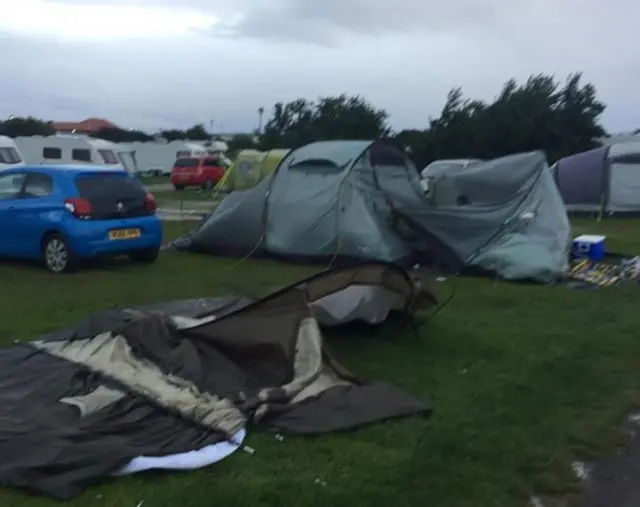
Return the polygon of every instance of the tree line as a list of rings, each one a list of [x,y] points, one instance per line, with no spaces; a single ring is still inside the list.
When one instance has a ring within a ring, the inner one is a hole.
[[[406,151],[420,168],[433,160],[452,158],[472,158],[489,159],[512,153],[543,149],[550,161],[598,146],[596,139],[608,135],[599,120],[606,106],[598,100],[595,85],[583,82],[581,73],[571,74],[562,84],[553,75],[537,74],[520,83],[513,79],[507,81],[493,101],[489,102],[464,97],[462,88],[454,88],[449,92],[439,116],[425,119],[425,128],[393,132],[389,123],[389,113],[373,105],[361,96],[322,97],[315,101],[299,99],[286,103],[276,103],[262,131],[234,136],[229,142],[231,152],[247,148],[269,149],[276,148],[294,148],[317,140],[353,139],[389,139]],[[186,130],[173,129],[161,131],[153,135],[137,130],[104,129],[94,136],[116,142],[148,141],[161,136],[169,141],[183,139],[206,140],[212,137],[200,123]],[[0,133],[14,137],[21,135],[46,135],[54,133],[53,124],[34,118],[13,118],[0,123]]]
[[[186,130],[175,129],[161,130],[155,134],[151,134],[135,129],[103,128],[93,136],[114,142],[124,142],[149,141],[161,137],[169,141],[180,140],[209,140],[211,136],[202,124],[197,124]],[[12,117],[4,121],[0,121],[0,134],[14,138],[21,136],[43,136],[56,134],[56,130],[52,121],[46,121],[32,117]]]

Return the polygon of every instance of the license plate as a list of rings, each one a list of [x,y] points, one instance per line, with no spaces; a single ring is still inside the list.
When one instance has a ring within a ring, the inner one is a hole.
[[[112,240],[130,239],[139,238],[141,235],[141,230],[137,228],[133,229],[122,229],[109,231],[109,239]]]

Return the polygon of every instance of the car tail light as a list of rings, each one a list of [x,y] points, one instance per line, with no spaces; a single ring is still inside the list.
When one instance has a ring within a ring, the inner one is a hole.
[[[90,202],[85,199],[79,198],[67,198],[64,202],[65,208],[77,218],[82,219],[89,219],[92,214],[92,208]]]
[[[156,212],[157,208],[157,205],[154,197],[152,193],[147,193],[144,200],[144,205],[146,210],[152,213]]]

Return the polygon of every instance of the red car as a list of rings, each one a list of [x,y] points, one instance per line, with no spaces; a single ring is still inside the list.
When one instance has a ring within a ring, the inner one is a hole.
[[[222,178],[225,172],[224,166],[217,157],[206,156],[204,157],[190,157],[178,158],[174,164],[171,175],[171,182],[176,190],[180,190],[190,186],[197,186],[210,191]]]

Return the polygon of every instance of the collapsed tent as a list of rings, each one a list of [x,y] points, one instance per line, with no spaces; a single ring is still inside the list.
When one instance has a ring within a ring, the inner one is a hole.
[[[515,155],[431,175],[426,196],[418,172],[403,152],[386,143],[365,141],[330,141],[310,144],[289,153],[271,176],[249,190],[231,193],[195,231],[174,243],[174,248],[220,255],[268,255],[294,260],[337,262],[355,259],[429,264],[450,272],[473,268],[493,272],[506,279],[531,279],[547,282],[566,275],[570,232],[567,216],[543,154],[538,152]]]
[[[416,275],[389,264],[374,263],[326,271],[256,300],[226,297],[173,302],[132,309],[116,309],[91,315],[72,328],[49,334],[34,342],[0,350],[0,484],[24,488],[61,499],[73,497],[99,478],[127,472],[140,465],[140,456],[158,457],[206,448],[222,442],[233,442],[249,423],[260,424],[286,434],[310,435],[351,428],[384,419],[428,412],[425,404],[386,383],[361,381],[341,367],[324,347],[319,325],[335,325],[358,319],[379,323],[391,310],[409,314],[437,303],[434,294]]]
[[[421,177],[426,178],[435,171],[441,171],[450,169],[455,170],[462,169],[473,164],[483,162],[479,159],[443,159],[439,160],[435,160],[425,167],[421,172]]]
[[[239,152],[236,158],[226,172],[223,178],[217,185],[216,189],[225,191],[245,189],[253,187],[260,181],[273,172],[281,161],[287,154],[291,150],[283,149],[275,149],[264,152],[256,150],[243,150]]]
[[[568,211],[577,214],[619,215],[626,216],[640,214],[640,142],[626,142],[598,148],[561,159],[552,167],[555,180]]]

